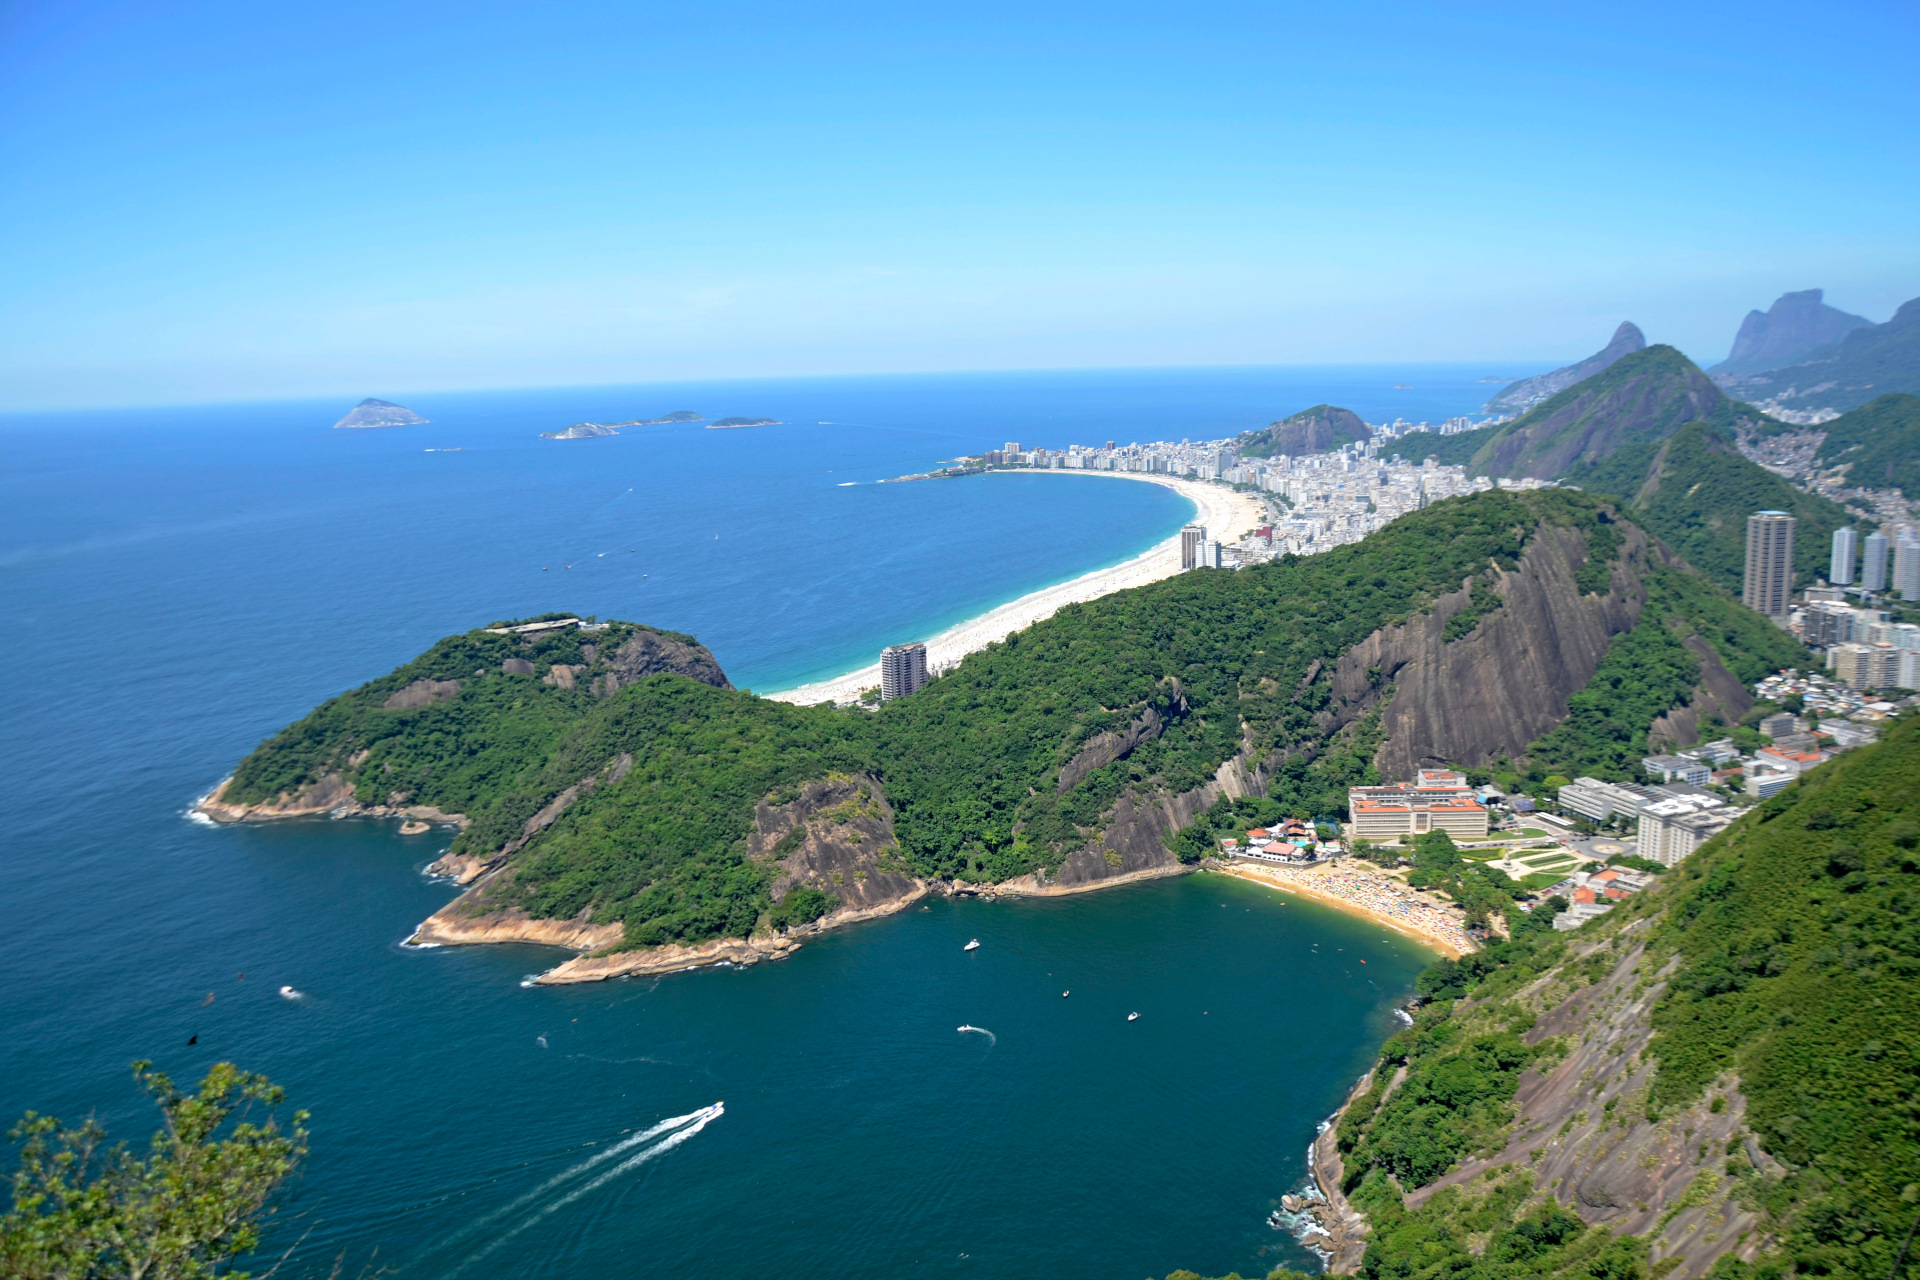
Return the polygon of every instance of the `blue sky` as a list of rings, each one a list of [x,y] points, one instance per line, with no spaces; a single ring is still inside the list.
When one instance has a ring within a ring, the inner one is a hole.
[[[1788,289],[1826,287],[1829,302],[1882,321],[1920,286],[1920,79],[1911,73],[1920,13],[1911,3],[1561,6],[1103,5],[382,4],[12,3],[0,12],[0,408],[788,374],[1091,366],[1458,360],[1558,361],[1596,350],[1621,318],[1707,362],[1723,358],[1742,315]]]

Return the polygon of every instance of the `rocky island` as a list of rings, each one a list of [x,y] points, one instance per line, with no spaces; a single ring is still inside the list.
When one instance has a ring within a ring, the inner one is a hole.
[[[369,397],[358,403],[353,409],[334,424],[335,429],[377,428],[425,424],[429,420],[407,408],[384,400]]]
[[[619,432],[615,426],[588,422],[574,424],[561,431],[541,433],[541,438],[555,440],[573,440],[617,436]]]
[[[779,420],[764,418],[728,417],[709,422],[707,429],[727,429],[756,427],[772,425],[783,425]]]

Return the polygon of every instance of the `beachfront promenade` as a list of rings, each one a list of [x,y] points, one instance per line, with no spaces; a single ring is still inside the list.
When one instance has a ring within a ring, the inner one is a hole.
[[[1463,928],[1458,910],[1439,906],[1377,867],[1353,857],[1304,866],[1269,865],[1236,860],[1225,868],[1228,873],[1273,885],[1373,919],[1419,938],[1422,942],[1455,957],[1476,949]]]
[[[928,670],[946,670],[966,656],[1049,617],[1067,604],[1082,602],[1170,577],[1181,572],[1180,538],[1177,534],[1127,561],[1027,595],[960,624],[926,641]],[[1196,511],[1190,522],[1205,525],[1214,537],[1229,541],[1265,522],[1265,507],[1261,497],[1222,486],[1164,475],[1053,470],[1017,473],[1022,475],[1055,476],[1060,484],[1126,481],[1156,483],[1175,490],[1195,504]],[[880,685],[880,669],[877,663],[832,679],[762,696],[805,706],[829,700],[843,704],[856,700],[862,690]]]

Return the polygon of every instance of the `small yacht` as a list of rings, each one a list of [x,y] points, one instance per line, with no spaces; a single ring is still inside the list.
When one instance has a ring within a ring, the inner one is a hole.
[[[1070,997],[1070,991],[1063,991],[1062,995],[1064,999]]]
[[[976,938],[971,940],[963,947],[963,951],[972,951],[978,949],[981,945],[978,939]]]
[[[1138,1012],[1130,1012],[1127,1018],[1129,1022],[1136,1020],[1141,1016]]]
[[[279,994],[282,998],[290,1000],[298,999],[301,993],[290,985],[283,985],[279,990]]]

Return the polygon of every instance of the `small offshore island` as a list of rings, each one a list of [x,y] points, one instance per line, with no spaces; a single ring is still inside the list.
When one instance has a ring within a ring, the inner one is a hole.
[[[727,417],[713,421],[707,425],[707,429],[733,429],[777,425],[783,425],[782,421],[766,418]]]
[[[702,415],[690,410],[677,410],[655,418],[631,420],[607,424],[588,422],[577,423],[561,431],[541,433],[541,438],[556,440],[571,440],[617,436],[621,428],[642,426],[669,425],[698,422],[703,420]]]
[[[379,399],[370,397],[363,400],[333,425],[335,429],[362,429],[427,424],[428,419],[403,406]]]

